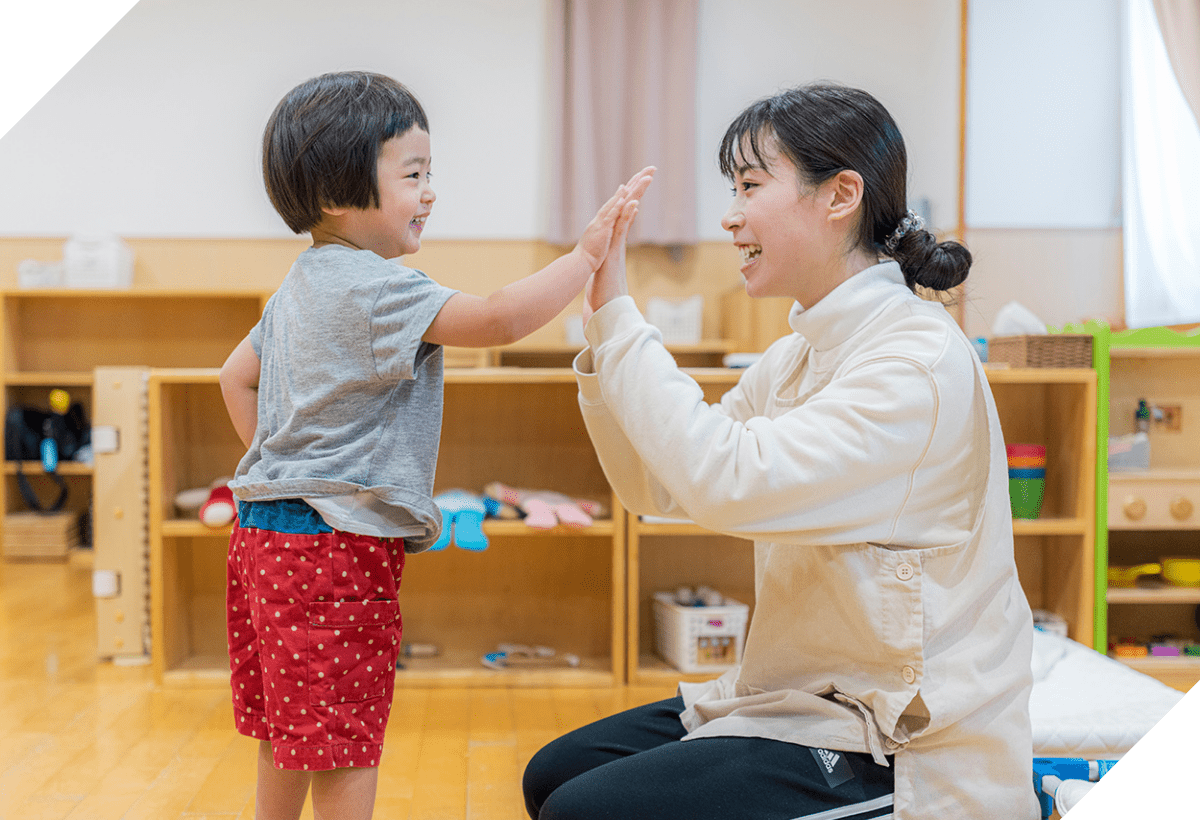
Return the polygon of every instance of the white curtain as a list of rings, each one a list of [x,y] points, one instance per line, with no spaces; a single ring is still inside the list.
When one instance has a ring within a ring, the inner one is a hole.
[[[1125,46],[1122,86],[1125,318],[1130,328],[1200,322],[1200,127],[1181,89],[1169,59],[1152,0],[1124,0]]]

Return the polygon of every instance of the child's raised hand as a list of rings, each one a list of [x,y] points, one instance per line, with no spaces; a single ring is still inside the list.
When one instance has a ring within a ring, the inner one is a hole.
[[[636,174],[615,193],[600,209],[584,231],[577,245],[576,249],[585,259],[593,271],[597,270],[603,263],[612,245],[615,228],[627,205],[640,199],[652,180],[655,168],[647,167]]]

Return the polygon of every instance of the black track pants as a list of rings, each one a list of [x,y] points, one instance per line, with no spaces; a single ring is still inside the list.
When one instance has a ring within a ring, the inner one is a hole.
[[[679,719],[685,705],[678,696],[613,715],[558,738],[536,753],[525,771],[523,786],[527,809],[533,820],[832,820],[873,820],[892,817],[893,769],[877,765],[868,754],[815,749],[763,738],[719,737],[681,741],[685,731]]]

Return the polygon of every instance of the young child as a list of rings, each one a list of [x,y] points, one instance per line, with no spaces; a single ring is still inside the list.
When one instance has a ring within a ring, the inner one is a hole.
[[[264,130],[263,169],[268,197],[291,229],[311,233],[313,246],[301,253],[255,327],[231,354],[221,371],[221,388],[236,431],[248,449],[230,485],[240,502],[229,553],[228,630],[235,718],[239,732],[259,740],[257,818],[298,818],[310,785],[316,818],[368,818],[372,815],[381,749],[391,703],[401,624],[397,595],[405,554],[424,550],[437,539],[442,520],[431,496],[442,413],[442,345],[483,347],[511,343],[545,324],[565,308],[605,258],[618,222],[630,220],[654,170],[639,172],[603,206],[574,249],[542,270],[482,298],[456,292],[395,260],[416,250],[436,196],[429,182],[431,157],[428,121],[418,101],[402,84],[376,73],[350,72],[323,75],[297,86],[280,102]]]
[[[813,84],[751,104],[726,130],[720,167],[736,188],[723,222],[741,253],[748,294],[792,298],[791,334],[775,342],[718,404],[707,405],[697,384],[678,369],[625,291],[621,234],[587,293],[593,312],[584,330],[590,346],[575,359],[583,415],[608,479],[630,513],[684,516],[709,529],[755,541],[755,606],[739,666],[712,682],[680,684],[680,696],[612,716],[556,740],[536,754],[524,774],[527,809],[535,820],[780,818],[1035,820],[1039,813],[1031,782],[1031,613],[1016,574],[1003,437],[986,375],[962,332],[941,304],[920,299],[913,289],[949,290],[965,280],[972,258],[957,242],[938,242],[907,209],[904,141],[887,110],[865,91]]]

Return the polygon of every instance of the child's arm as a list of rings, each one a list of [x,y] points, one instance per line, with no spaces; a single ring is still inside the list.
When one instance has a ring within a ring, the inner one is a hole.
[[[260,361],[248,337],[243,339],[230,355],[220,371],[220,385],[227,410],[236,432],[245,446],[249,448],[256,432],[258,387],[260,375]]]
[[[636,174],[603,206],[585,230],[575,248],[538,272],[510,284],[484,298],[459,292],[448,300],[423,335],[423,340],[435,344],[465,347],[486,347],[504,345],[523,338],[547,323],[561,312],[583,288],[588,279],[601,265],[609,253],[617,223],[628,210],[636,210],[637,201],[649,185],[654,172],[652,166]]]

